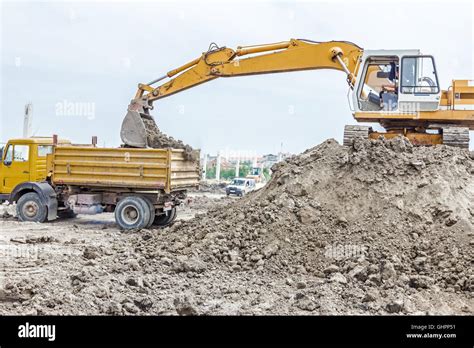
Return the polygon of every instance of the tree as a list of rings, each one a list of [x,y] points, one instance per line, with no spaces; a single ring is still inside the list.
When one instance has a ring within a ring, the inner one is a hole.
[[[249,174],[251,169],[251,165],[250,161],[244,161],[246,162],[242,162],[239,167],[239,177],[245,177]]]
[[[245,177],[250,173],[251,169],[251,162],[249,161],[244,161],[246,162],[241,162],[239,166],[239,177]],[[225,169],[221,168],[220,177],[220,179],[229,180],[235,178],[235,167],[233,168]],[[208,168],[206,172],[206,179],[215,179],[216,175],[216,167],[214,166],[215,167]]]
[[[206,178],[209,179],[214,179],[216,174],[216,167],[210,167],[212,168],[208,168],[206,172]]]
[[[269,169],[270,168],[264,168],[263,170],[263,174],[265,177],[266,181],[269,181],[271,177],[271,175]]]

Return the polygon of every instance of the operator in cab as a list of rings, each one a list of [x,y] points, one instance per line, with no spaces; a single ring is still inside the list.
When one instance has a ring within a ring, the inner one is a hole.
[[[398,107],[398,92],[399,70],[399,66],[394,62],[390,62],[390,70],[388,78],[391,83],[382,85],[382,90],[380,93],[381,105],[383,110],[390,111],[395,111]]]

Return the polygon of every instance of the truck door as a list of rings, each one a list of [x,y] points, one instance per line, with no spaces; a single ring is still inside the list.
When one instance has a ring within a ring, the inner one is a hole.
[[[6,150],[4,151],[3,164],[3,173],[2,182],[3,186],[2,193],[10,193],[19,183],[30,181],[30,172],[29,145],[13,144],[8,144]]]

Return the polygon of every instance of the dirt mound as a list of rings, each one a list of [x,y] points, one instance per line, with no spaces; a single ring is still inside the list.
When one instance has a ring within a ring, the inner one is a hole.
[[[176,264],[181,264],[183,259],[233,272],[255,271],[280,277],[291,275],[310,277],[324,284],[331,283],[343,288],[345,296],[359,299],[357,308],[370,308],[371,302],[378,301],[376,308],[383,312],[415,312],[421,308],[404,298],[422,290],[438,292],[473,294],[474,286],[474,275],[472,271],[472,246],[474,242],[474,163],[468,151],[444,146],[429,147],[413,147],[404,137],[391,140],[357,140],[350,149],[330,140],[272,167],[273,177],[266,187],[233,204],[218,208],[197,219],[177,223],[152,239],[138,242],[145,255],[160,250]],[[296,301],[296,307],[319,308],[321,298],[309,300],[304,291]],[[307,283],[303,281],[297,288],[306,289]]]

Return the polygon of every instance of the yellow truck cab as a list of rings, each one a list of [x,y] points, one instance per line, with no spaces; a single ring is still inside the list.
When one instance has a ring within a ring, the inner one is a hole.
[[[54,196],[54,191],[50,185],[46,183],[47,173],[46,165],[47,163],[47,155],[53,153],[53,137],[32,137],[28,138],[11,139],[0,151],[1,158],[0,171],[0,202],[8,201],[11,203],[15,202],[23,195],[27,193],[37,193],[40,200],[48,208],[44,219],[51,220],[56,219],[57,211],[57,202],[49,196]],[[64,144],[71,144],[66,140],[61,140],[57,143]],[[30,205],[24,209],[31,210],[36,207]]]
[[[46,180],[47,174],[46,169],[47,155],[53,152],[53,137],[34,137],[22,139],[11,139],[2,150],[2,162],[0,168],[0,174],[1,182],[0,193],[5,201],[5,196],[9,196],[17,185],[26,182],[41,182]],[[59,143],[66,144],[71,143],[68,141],[64,140]]]
[[[70,217],[76,214],[96,214],[104,212],[114,212],[117,224],[123,229],[137,229],[149,227],[153,225],[165,226],[173,222],[177,214],[176,208],[186,196],[187,189],[199,186],[199,152],[197,149],[190,158],[183,149],[119,148],[98,148],[94,139],[92,144],[81,145],[73,144],[66,140],[59,141],[56,137],[34,137],[23,139],[11,139],[1,151],[0,176],[0,202],[16,203],[16,210],[19,221],[43,222],[61,217]]]

